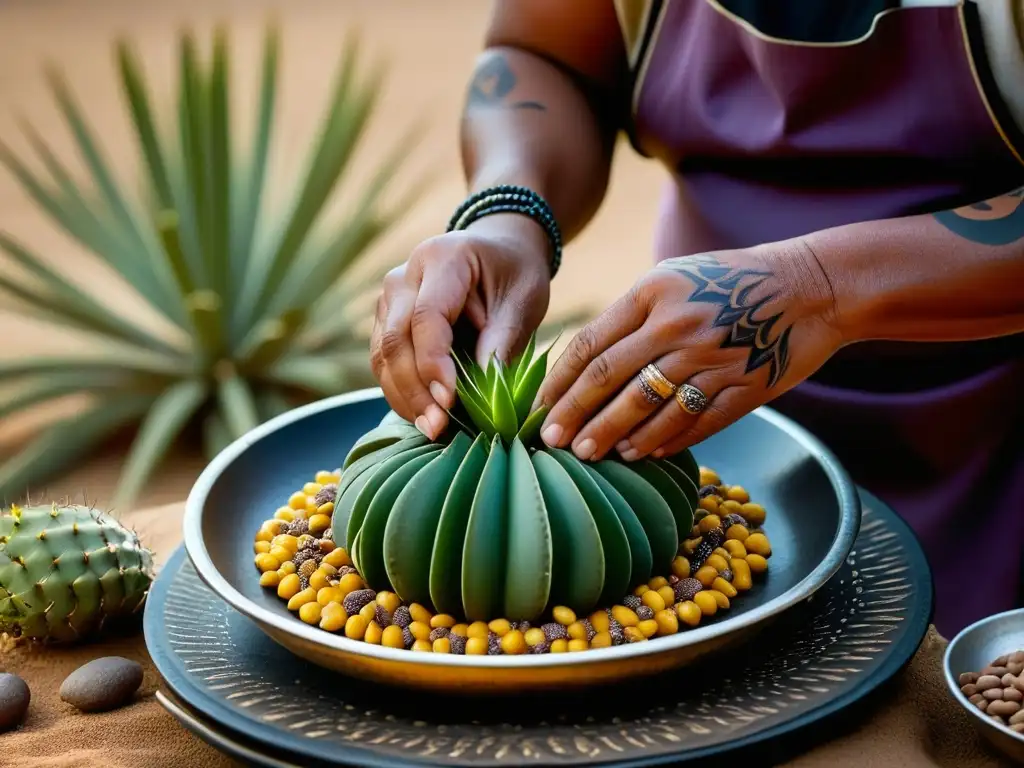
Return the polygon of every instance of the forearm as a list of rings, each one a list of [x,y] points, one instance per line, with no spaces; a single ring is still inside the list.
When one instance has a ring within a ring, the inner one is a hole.
[[[597,92],[587,93],[572,76],[539,56],[517,48],[493,47],[480,57],[468,92],[461,131],[463,165],[471,190],[475,191],[499,184],[515,184],[529,187],[549,201],[566,243],[590,221],[601,203],[607,187],[616,128],[598,114],[598,104],[604,96]]]
[[[835,299],[836,320],[845,340],[940,341],[975,340],[1024,332],[1024,190],[1020,190],[975,205],[939,213],[854,224],[815,233],[802,239],[820,264],[831,285]]]

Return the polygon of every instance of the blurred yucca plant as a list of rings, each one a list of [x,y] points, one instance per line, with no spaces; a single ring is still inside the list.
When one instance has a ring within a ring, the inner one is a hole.
[[[0,361],[0,384],[11,392],[0,404],[0,419],[69,394],[89,393],[91,406],[76,416],[49,425],[0,468],[0,502],[52,477],[121,428],[140,425],[115,492],[114,506],[130,505],[176,438],[189,426],[200,423],[208,454],[299,401],[375,384],[368,361],[367,301],[362,312],[351,309],[356,299],[377,288],[383,269],[355,279],[347,273],[412,203],[421,182],[387,206],[381,196],[410,149],[411,132],[361,191],[352,211],[333,227],[316,227],[325,206],[352,159],[372,113],[384,70],[359,71],[356,38],[346,44],[326,112],[290,205],[269,212],[264,200],[277,91],[279,33],[271,24],[264,41],[258,103],[248,148],[234,134],[227,34],[215,30],[208,63],[202,62],[192,33],[181,33],[178,47],[177,104],[158,118],[137,56],[127,41],[115,46],[120,79],[141,154],[142,196],[130,196],[115,178],[93,132],[63,78],[50,70],[50,84],[90,178],[81,185],[36,131],[24,122],[25,134],[50,178],[34,171],[3,143],[0,159],[52,221],[119,274],[178,331],[178,339],[164,338],[113,311],[102,295],[89,295],[12,236],[0,233],[0,247],[21,268],[22,278],[0,267],[0,289],[13,306],[61,326],[89,332],[104,340],[100,350],[75,356],[54,356]]]

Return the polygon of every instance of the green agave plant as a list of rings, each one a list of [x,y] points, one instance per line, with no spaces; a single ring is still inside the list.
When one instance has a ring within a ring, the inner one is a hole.
[[[346,546],[361,575],[373,589],[392,589],[406,602],[417,602],[468,620],[536,620],[556,605],[566,605],[581,614],[618,601],[631,589],[655,575],[667,575],[681,540],[690,532],[698,502],[699,469],[689,450],[660,460],[580,462],[570,451],[549,448],[536,438],[546,410],[530,410],[547,369],[547,350],[536,357],[533,339],[523,354],[507,366],[493,360],[486,369],[459,357],[458,405],[452,412],[454,426],[439,440],[431,443],[416,428],[393,413],[357,441],[345,458],[331,525],[334,540]]]
[[[415,127],[362,190],[350,213],[332,226],[319,226],[324,208],[354,156],[372,113],[384,72],[379,66],[362,75],[355,38],[346,45],[326,111],[290,205],[271,212],[264,201],[278,84],[279,34],[270,26],[264,42],[260,90],[249,147],[244,149],[233,130],[228,41],[223,29],[215,32],[208,64],[201,61],[194,36],[183,32],[179,41],[177,103],[158,118],[136,54],[126,41],[116,45],[116,61],[142,160],[142,195],[130,195],[117,181],[77,101],[59,73],[49,73],[56,100],[88,172],[87,183],[79,183],[33,127],[24,122],[25,134],[50,178],[33,171],[7,146],[0,143],[0,159],[28,194],[64,232],[113,269],[175,329],[176,339],[162,337],[115,312],[100,296],[87,293],[11,235],[0,233],[0,247],[25,273],[20,279],[0,269],[0,292],[22,311],[102,338],[100,350],[86,354],[0,361],[0,384],[13,393],[0,404],[0,419],[48,401],[83,392],[92,396],[90,409],[50,425],[0,468],[0,500],[21,494],[28,485],[46,481],[120,428],[140,425],[113,499],[116,506],[131,504],[176,437],[193,424],[201,425],[209,453],[300,401],[376,384],[369,369],[367,333],[358,329],[369,313],[355,300],[378,287],[384,268],[356,280],[348,273],[412,203],[423,184],[418,183],[387,207],[381,198],[417,133]]]

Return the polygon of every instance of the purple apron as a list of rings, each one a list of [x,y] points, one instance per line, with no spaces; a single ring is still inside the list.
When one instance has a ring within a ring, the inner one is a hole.
[[[788,40],[766,33],[713,0],[668,0],[653,13],[638,66],[631,134],[637,150],[662,162],[674,173],[662,205],[656,241],[657,259],[782,240],[842,224],[943,210],[1002,194],[1024,184],[1024,168],[983,82],[986,72],[971,34],[972,5],[897,8],[878,14],[870,28],[849,43],[824,45]],[[1024,540],[1024,346],[1020,337],[967,344],[857,344],[843,350],[813,378],[770,403],[824,440],[860,484],[893,506],[916,531],[932,564],[936,589],[936,625],[948,637],[975,619],[1013,607],[1018,598]]]

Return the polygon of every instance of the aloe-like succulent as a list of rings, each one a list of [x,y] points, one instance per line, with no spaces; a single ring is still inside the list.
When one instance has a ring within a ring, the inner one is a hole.
[[[0,269],[0,291],[9,305],[63,327],[87,332],[102,341],[99,351],[0,361],[0,384],[11,394],[0,402],[0,419],[48,401],[78,393],[90,394],[91,407],[71,418],[51,424],[0,468],[0,500],[22,494],[28,485],[45,482],[123,426],[140,425],[115,493],[115,506],[131,504],[178,435],[194,424],[201,425],[209,455],[265,420],[302,401],[375,384],[369,365],[367,333],[359,327],[370,306],[355,300],[378,287],[383,269],[355,278],[349,271],[408,207],[422,185],[418,183],[387,205],[381,197],[411,148],[415,125],[361,191],[350,212],[332,225],[322,223],[324,208],[359,147],[383,79],[381,67],[362,73],[355,38],[345,46],[331,96],[295,192],[286,205],[270,207],[265,199],[278,85],[279,35],[272,25],[265,37],[260,88],[248,146],[235,134],[236,123],[248,122],[232,112],[228,37],[222,29],[214,34],[208,63],[203,61],[192,33],[180,35],[176,105],[158,116],[137,55],[127,41],[116,45],[116,61],[141,159],[141,194],[133,195],[114,176],[95,133],[63,77],[50,69],[51,88],[89,176],[80,182],[35,129],[23,122],[26,135],[48,176],[33,170],[6,145],[0,143],[0,160],[58,228],[115,271],[168,322],[170,332],[161,335],[121,315],[102,295],[91,295],[15,237],[0,232],[0,247],[24,275],[18,278],[7,265]]]
[[[524,353],[507,366],[493,359],[486,369],[458,355],[457,403],[449,431],[434,443],[393,412],[355,443],[345,458],[331,525],[335,540],[346,545],[363,578],[375,589],[393,589],[405,602],[418,602],[472,621],[499,618],[534,621],[560,604],[582,613],[617,602],[633,588],[656,575],[668,574],[681,540],[690,533],[698,500],[699,468],[688,450],[660,460],[582,462],[569,451],[549,448],[537,439],[546,411],[531,408],[547,369],[547,350],[537,355],[533,338]]]

